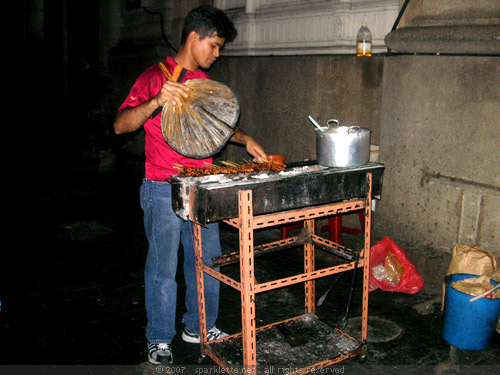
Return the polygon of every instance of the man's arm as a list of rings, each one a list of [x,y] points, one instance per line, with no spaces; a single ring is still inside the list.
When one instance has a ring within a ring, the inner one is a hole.
[[[116,134],[121,134],[136,131],[142,126],[158,107],[163,107],[166,102],[168,101],[174,105],[182,106],[182,101],[180,95],[187,99],[187,92],[189,88],[183,84],[170,81],[167,81],[162,87],[159,93],[154,97],[146,101],[135,107],[126,108],[118,113],[114,123],[114,129]]]
[[[116,134],[120,134],[127,133],[135,131],[140,128],[153,113],[156,108],[158,108],[155,98],[153,98],[135,107],[131,108],[126,108],[118,113],[113,126]]]
[[[233,135],[230,139],[231,142],[233,142],[245,145],[248,153],[254,157],[253,161],[257,162],[261,162],[267,160],[267,155],[262,147],[250,136],[245,133],[240,129],[236,129],[235,133]]]

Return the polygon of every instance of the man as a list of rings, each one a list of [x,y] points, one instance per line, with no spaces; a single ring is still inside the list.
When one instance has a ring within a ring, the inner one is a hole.
[[[173,58],[168,56],[164,63],[171,74],[175,71],[185,75],[180,82],[169,81],[158,66],[151,67],[138,78],[120,109],[114,124],[116,134],[132,132],[143,126],[146,132],[145,148],[146,160],[146,175],[141,190],[141,206],[144,212],[144,224],[149,247],[145,271],[145,293],[148,322],[146,330],[149,361],[154,364],[168,364],[173,362],[171,343],[175,333],[175,318],[177,294],[176,275],[179,243],[184,247],[184,262],[183,267],[186,284],[185,302],[187,311],[182,320],[185,326],[182,337],[185,342],[200,343],[193,233],[192,223],[177,218],[171,207],[171,186],[168,179],[177,172],[173,165],[200,167],[212,162],[212,159],[197,160],[184,157],[168,146],[161,133],[161,116],[156,112],[168,101],[177,106],[182,106],[182,97],[187,97],[188,87],[181,83],[189,79],[201,78],[210,79],[202,69],[208,69],[216,60],[224,43],[233,41],[237,33],[232,23],[222,11],[209,6],[200,6],[189,13],[184,22],[179,53]],[[219,282],[206,274],[205,279],[205,307],[209,341],[227,336],[214,326],[218,312],[219,294]],[[208,261],[221,254],[218,222],[202,228],[202,243],[204,259]],[[245,145],[247,152],[254,157],[254,161],[265,160],[267,156],[262,148],[252,137],[237,129],[230,140]]]

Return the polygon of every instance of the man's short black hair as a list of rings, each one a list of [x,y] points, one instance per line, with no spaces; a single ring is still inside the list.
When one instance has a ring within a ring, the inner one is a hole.
[[[193,31],[197,32],[200,36],[200,40],[206,37],[211,37],[215,35],[221,38],[224,38],[226,43],[232,42],[237,36],[237,31],[235,28],[233,23],[222,10],[213,7],[208,5],[202,5],[192,10],[186,17],[183,26],[181,40],[181,46],[185,43],[189,34]]]

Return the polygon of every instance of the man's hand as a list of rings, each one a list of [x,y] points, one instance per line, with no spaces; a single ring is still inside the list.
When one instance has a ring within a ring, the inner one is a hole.
[[[267,155],[262,147],[253,139],[253,138],[246,143],[246,148],[247,152],[253,156],[253,161],[256,162],[263,162],[267,160]]]
[[[162,87],[160,91],[156,96],[154,100],[159,107],[163,107],[167,101],[176,106],[182,106],[182,101],[181,97],[187,100],[189,88],[184,84],[171,81],[167,81]]]
[[[230,140],[233,142],[238,143],[245,145],[248,153],[254,157],[253,160],[255,162],[262,162],[267,160],[267,155],[262,147],[250,136],[246,134],[241,130],[237,129],[233,135]]]

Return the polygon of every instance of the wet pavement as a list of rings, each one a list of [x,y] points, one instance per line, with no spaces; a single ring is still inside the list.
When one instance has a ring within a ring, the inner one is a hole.
[[[33,373],[156,373],[163,372],[148,363],[146,350],[143,270],[147,251],[147,245],[142,226],[142,213],[139,206],[139,192],[140,178],[111,173],[85,172],[73,172],[65,177],[40,180],[36,186],[16,187],[5,196],[2,206],[5,237],[13,240],[3,248],[1,262],[1,371]],[[441,337],[443,314],[440,310],[441,295],[424,290],[414,295],[377,291],[370,292],[369,309],[368,355],[365,360],[349,359],[332,367],[331,372],[354,373],[440,373],[498,373],[500,358],[500,335],[495,333],[490,348],[477,352],[460,350],[450,345]],[[260,326],[304,314],[304,294],[302,285],[296,285],[257,295],[256,324]],[[278,277],[285,267],[288,273],[303,268],[302,250],[292,249],[267,255],[256,260],[256,280],[263,281]],[[329,293],[317,311],[318,318],[332,326],[338,326],[346,311],[352,272],[347,272]],[[218,328],[231,334],[241,331],[239,293],[223,284]],[[183,343],[179,334],[172,342],[175,366],[185,366],[192,370],[200,367],[200,351],[197,345]],[[347,332],[356,337],[359,333],[361,309],[361,280],[358,272]],[[234,229],[222,224],[221,235],[224,252],[236,251],[238,234]],[[256,244],[279,239],[278,228],[255,232]],[[182,266],[179,271],[178,333],[182,330],[180,320],[184,310]],[[316,298],[322,297],[334,280],[334,276],[316,281]],[[316,268],[335,264],[339,260],[317,250]],[[348,246],[359,250],[361,236],[343,235]],[[229,274],[238,272],[236,265],[222,269]],[[206,357],[201,364],[210,368],[215,363]]]

